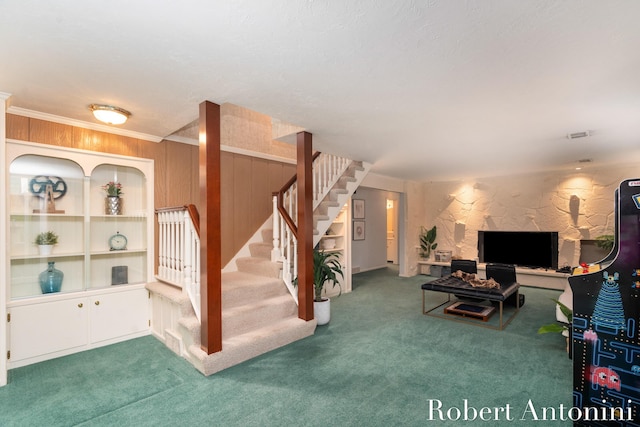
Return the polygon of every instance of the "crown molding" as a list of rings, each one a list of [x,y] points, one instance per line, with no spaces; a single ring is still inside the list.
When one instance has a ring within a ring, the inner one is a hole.
[[[32,118],[78,127],[86,129],[98,131],[134,138],[158,143],[162,141],[164,138],[157,136],[128,130],[117,128],[110,126],[92,123],[68,118],[47,113],[39,112],[18,107],[11,106],[7,109],[7,113]]]

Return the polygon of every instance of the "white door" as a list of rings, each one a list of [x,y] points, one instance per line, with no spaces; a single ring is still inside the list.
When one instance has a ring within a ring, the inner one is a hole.
[[[11,362],[14,362],[38,356],[42,356],[61,351],[84,346],[88,344],[87,329],[88,309],[85,297],[72,299],[13,307],[9,309],[11,315],[10,326],[10,342]]]
[[[89,303],[91,310],[91,332],[90,339],[92,344],[136,334],[149,330],[149,298],[147,289],[142,288],[123,292],[108,293],[92,296]]]

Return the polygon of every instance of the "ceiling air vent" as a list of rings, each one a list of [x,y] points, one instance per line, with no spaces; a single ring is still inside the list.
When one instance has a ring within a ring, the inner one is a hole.
[[[587,137],[591,135],[590,131],[585,131],[567,134],[567,138],[570,139],[574,139]]]

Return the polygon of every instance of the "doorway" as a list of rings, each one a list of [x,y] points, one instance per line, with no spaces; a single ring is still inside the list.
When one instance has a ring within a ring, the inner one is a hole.
[[[398,257],[399,250],[398,239],[398,200],[388,199],[386,201],[386,219],[387,229],[386,233],[387,237],[387,262],[396,265],[399,263]]]

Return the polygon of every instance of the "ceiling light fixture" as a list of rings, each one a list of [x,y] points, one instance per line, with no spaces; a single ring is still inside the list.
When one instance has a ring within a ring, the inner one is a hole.
[[[89,107],[93,113],[96,119],[108,124],[119,125],[125,123],[127,119],[131,116],[131,113],[128,111],[118,107],[107,105],[95,104],[91,104]]]

